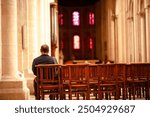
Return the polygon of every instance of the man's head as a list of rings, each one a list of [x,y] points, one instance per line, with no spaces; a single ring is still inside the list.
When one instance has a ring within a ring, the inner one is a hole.
[[[42,45],[40,50],[42,54],[48,54],[49,52],[49,46],[45,44]]]

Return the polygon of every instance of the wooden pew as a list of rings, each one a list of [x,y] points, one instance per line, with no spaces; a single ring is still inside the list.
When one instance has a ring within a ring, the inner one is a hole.
[[[37,73],[38,84],[37,89],[38,99],[45,99],[45,95],[47,94],[53,97],[50,99],[91,99],[90,95],[91,96],[96,97],[93,99],[113,99],[126,99],[133,99],[141,98],[150,99],[150,65],[149,63],[145,63],[119,64],[87,64],[83,63],[85,64],[65,64],[67,65],[46,64],[36,65]],[[56,77],[56,73],[57,71],[57,75]]]

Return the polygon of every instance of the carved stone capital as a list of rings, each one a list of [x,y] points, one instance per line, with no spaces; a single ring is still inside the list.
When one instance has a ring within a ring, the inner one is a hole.
[[[145,15],[145,12],[139,12],[138,15],[142,17],[146,16]]]
[[[150,8],[150,0],[145,0],[145,9],[146,9]]]
[[[111,18],[112,16],[112,20],[114,20],[118,19],[118,15],[114,14],[112,14]]]
[[[132,15],[132,18],[131,16],[126,18],[128,19],[126,20],[133,20],[134,19]]]
[[[145,9],[150,9],[150,5],[146,5]]]

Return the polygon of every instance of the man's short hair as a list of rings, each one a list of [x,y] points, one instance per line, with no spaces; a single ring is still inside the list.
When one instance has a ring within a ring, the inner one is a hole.
[[[49,51],[49,46],[45,44],[44,43],[41,47],[40,51],[46,53],[50,52]]]

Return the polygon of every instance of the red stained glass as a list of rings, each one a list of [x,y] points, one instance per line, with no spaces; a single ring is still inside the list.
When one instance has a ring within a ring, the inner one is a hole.
[[[90,40],[90,44],[89,42],[90,46],[90,49],[94,48],[93,47],[93,41],[91,37]]]
[[[59,25],[62,26],[64,22],[63,21],[63,14],[59,14]]]
[[[89,23],[90,25],[94,25],[95,21],[95,16],[93,12],[90,12],[89,15]]]

